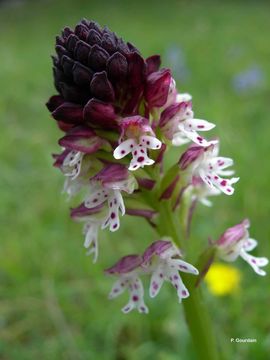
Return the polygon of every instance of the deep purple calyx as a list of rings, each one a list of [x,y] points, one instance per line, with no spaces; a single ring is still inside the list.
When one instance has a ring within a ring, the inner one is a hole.
[[[128,179],[129,175],[128,169],[123,165],[119,164],[110,164],[105,166],[102,170],[91,179],[93,181],[99,181],[102,185],[102,186],[110,188],[110,185],[112,185],[115,183],[126,181]]]
[[[143,259],[140,255],[129,255],[122,258],[114,265],[110,268],[106,269],[105,272],[109,274],[126,274],[132,271],[141,266]]]
[[[87,127],[81,126],[73,128],[63,137],[59,141],[59,145],[65,147],[66,149],[70,149],[83,152],[87,154],[91,154],[99,150],[105,143],[105,141],[96,135],[94,131]]]

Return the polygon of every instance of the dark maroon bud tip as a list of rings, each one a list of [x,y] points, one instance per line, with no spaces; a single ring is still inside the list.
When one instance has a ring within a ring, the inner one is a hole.
[[[60,45],[56,45],[55,49],[60,59],[65,55],[70,56],[70,54],[64,47]]]
[[[94,73],[92,70],[78,62],[75,62],[75,63],[72,70],[73,74],[73,78],[75,83],[80,86],[87,86],[89,87]]]
[[[90,87],[91,93],[96,97],[105,101],[112,102],[113,102],[115,97],[114,92],[112,85],[108,79],[105,71],[103,71],[95,74],[91,82]]]
[[[99,33],[94,29],[91,29],[88,34],[87,40],[88,44],[92,45],[93,47],[95,44],[100,45],[101,43],[101,37]]]
[[[171,74],[169,69],[162,69],[162,70],[155,72],[154,72],[148,76],[145,97],[150,107],[161,107],[166,103],[168,96],[171,80]]]
[[[77,36],[81,39],[85,41],[86,41],[88,34],[89,30],[88,29],[86,25],[82,24],[83,23],[79,24],[75,27],[75,31],[74,31]]]
[[[54,119],[59,121],[63,121],[67,123],[72,123],[74,124],[83,122],[83,108],[79,105],[78,105],[71,103],[66,102],[64,103],[63,103],[52,112],[52,115]]]
[[[159,70],[161,63],[161,59],[159,55],[154,55],[150,57],[149,56],[146,60],[147,66],[147,75],[151,75],[150,74]]]
[[[73,30],[69,27],[65,27],[62,32],[62,34],[64,38],[68,38],[69,35],[73,33]]]
[[[93,98],[86,105],[84,109],[84,120],[85,122],[90,124],[95,127],[101,127],[105,129],[110,129],[119,127],[116,121],[116,116],[115,111],[113,105],[104,102]]]
[[[107,51],[98,45],[97,44],[92,47],[92,48],[88,58],[88,63],[91,68],[96,71],[100,71],[105,69],[107,61],[109,57],[109,55]]]
[[[128,64],[126,59],[121,53],[117,52],[116,51],[109,59],[107,63],[107,69],[109,78],[113,81],[120,81],[126,78],[128,71]]]
[[[74,61],[67,56],[65,54],[62,58],[61,64],[62,64],[63,69],[66,76],[72,76],[72,70],[74,63]]]
[[[86,65],[87,65],[88,61],[88,57],[91,50],[91,49],[90,45],[89,45],[83,41],[82,42],[81,40],[77,42],[75,49],[75,56],[78,60],[79,61]]]
[[[70,35],[69,36],[67,40],[66,46],[69,51],[73,53],[75,49],[76,45],[79,40],[79,39],[76,35],[72,34]]]
[[[64,99],[60,96],[59,95],[55,95],[51,97],[50,98],[46,104],[47,107],[50,112],[52,112],[57,108],[64,103]]]

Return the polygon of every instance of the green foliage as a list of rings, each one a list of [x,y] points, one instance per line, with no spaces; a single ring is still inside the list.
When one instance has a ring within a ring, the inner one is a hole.
[[[133,360],[156,359],[161,360],[196,359],[183,317],[182,306],[178,304],[174,291],[168,284],[154,302],[145,297],[150,309],[149,317],[135,313],[125,316],[119,310],[125,299],[121,298],[110,302],[106,299],[113,280],[103,275],[103,269],[113,264],[122,255],[144,251],[146,244],[155,239],[155,234],[142,219],[124,217],[120,232],[113,234],[102,233],[100,262],[94,266],[84,252],[80,225],[72,223],[68,215],[68,205],[60,194],[63,178],[52,166],[51,153],[60,151],[57,145],[59,133],[44,104],[53,92],[50,55],[53,51],[54,37],[64,25],[73,25],[82,17],[92,18],[109,27],[138,46],[146,56],[156,53],[164,54],[170,45],[180,46],[185,53],[190,75],[184,84],[177,78],[178,88],[193,94],[195,115],[218,124],[214,133],[221,138],[221,154],[235,159],[237,176],[241,177],[233,197],[221,196],[214,200],[214,208],[199,207],[193,221],[192,236],[195,254],[209,236],[215,239],[228,226],[236,224],[246,216],[252,220],[251,235],[259,240],[258,254],[269,256],[270,214],[269,189],[269,79],[270,75],[269,58],[270,53],[269,34],[269,4],[261,2],[172,2],[84,1],[49,1],[8,2],[0,3],[1,90],[0,105],[1,138],[0,147],[1,164],[0,191],[1,250],[0,255],[0,359],[128,359]],[[242,292],[234,297],[214,298],[204,289],[218,338],[222,346],[222,353],[230,359],[266,359],[270,351],[269,324],[269,279],[256,276],[248,265],[240,261],[235,265],[243,270]],[[231,85],[232,76],[256,63],[265,72],[265,85],[244,94],[236,94]],[[231,337],[257,338],[257,344],[230,344]],[[177,149],[168,166],[178,159],[179,153]]]

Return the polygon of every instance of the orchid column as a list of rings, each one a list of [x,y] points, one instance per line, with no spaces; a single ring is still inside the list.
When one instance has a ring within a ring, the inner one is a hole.
[[[210,207],[209,197],[223,193],[230,196],[234,191],[234,185],[238,180],[229,168],[234,164],[232,159],[219,156],[219,143],[217,139],[207,140],[200,134],[212,129],[215,125],[205,120],[194,118],[190,94],[179,94],[174,80],[169,69],[160,69],[160,57],[156,55],[144,59],[131,43],[126,43],[108,29],[88,20],[82,20],[73,30],[67,27],[56,39],[56,54],[53,58],[54,83],[58,94],[51,97],[46,105],[64,135],[58,140],[63,152],[54,156],[56,166],[65,176],[64,192],[71,198],[75,196],[80,201],[79,205],[71,210],[71,217],[83,224],[87,254],[92,255],[95,263],[102,249],[98,241],[99,232],[107,228],[113,232],[120,228],[120,218],[126,214],[143,217],[157,232],[157,239],[145,239],[145,250],[140,254],[122,254],[116,264],[107,269],[106,273],[116,277],[109,298],[114,299],[127,289],[130,301],[121,309],[125,314],[135,309],[146,314],[149,310],[144,298],[144,277],[150,280],[149,293],[150,298],[157,296],[165,280],[170,282],[176,291],[179,303],[183,300],[188,325],[201,358],[210,360],[217,358],[216,346],[206,308],[197,287],[217,253],[226,261],[234,261],[240,254],[260,276],[266,273],[259,269],[269,262],[264,258],[255,258],[246,253],[257,244],[247,236],[247,221],[229,230],[217,241],[202,252],[196,267],[183,260],[185,252],[185,238],[189,231],[192,214],[198,202]],[[164,166],[173,146],[180,146],[179,161],[165,173]]]

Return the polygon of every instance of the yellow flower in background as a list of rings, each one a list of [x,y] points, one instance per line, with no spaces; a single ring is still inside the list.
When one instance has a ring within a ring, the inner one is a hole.
[[[241,274],[239,270],[233,266],[220,263],[213,263],[206,275],[205,280],[209,289],[214,295],[219,296],[224,296],[238,291],[241,278]]]

